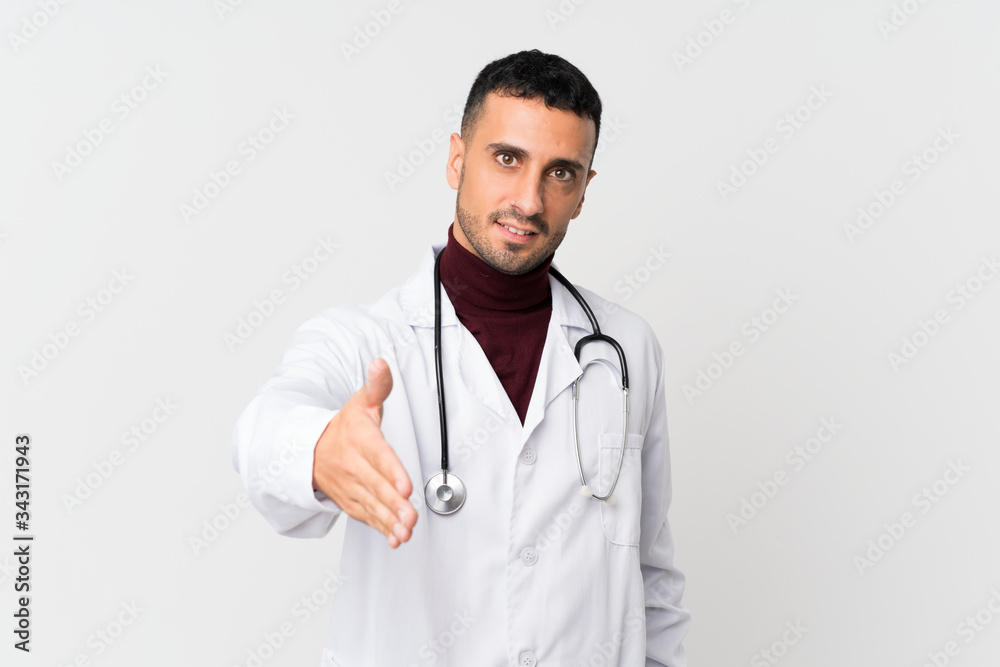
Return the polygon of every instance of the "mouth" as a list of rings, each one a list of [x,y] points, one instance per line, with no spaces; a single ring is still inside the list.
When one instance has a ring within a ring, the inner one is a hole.
[[[497,221],[496,225],[497,224],[512,234],[520,236],[532,236],[538,233],[531,230],[519,228],[511,224],[505,222]]]

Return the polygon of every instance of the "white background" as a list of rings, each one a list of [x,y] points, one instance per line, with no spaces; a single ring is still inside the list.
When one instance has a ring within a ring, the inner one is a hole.
[[[1000,5],[992,1],[686,2],[401,2],[395,15],[383,3],[245,2],[227,12],[211,2],[73,2],[44,14],[38,0],[4,2],[1,27],[0,328],[0,539],[4,664],[69,665],[81,655],[95,665],[246,665],[268,635],[288,621],[294,630],[268,665],[316,665],[326,631],[328,605],[304,618],[294,607],[336,571],[344,524],[320,541],[278,537],[255,511],[236,504],[243,486],[229,459],[233,421],[274,368],[296,326],[332,304],[369,302],[411,275],[430,242],[444,242],[456,195],[443,179],[447,144],[427,140],[453,132],[475,74],[489,61],[527,47],[563,55],[589,76],[605,103],[597,174],[555,260],[567,277],[642,314],[652,323],[666,352],[674,492],[671,519],[693,624],[686,641],[690,665],[759,665],[791,621],[809,629],[779,660],[784,665],[922,665],[953,640],[958,651],[947,662],[964,667],[994,665],[1000,652],[1000,618],[973,632],[958,627],[1000,593],[1000,540],[997,529],[1000,282],[984,262],[1000,254],[996,198],[1000,105]],[[31,434],[32,654],[12,649],[14,436]],[[320,236],[339,244],[297,289],[282,276],[312,253]],[[239,146],[267,126],[277,108],[295,116],[251,162]],[[276,288],[285,299],[237,346],[224,340]],[[843,426],[798,470],[785,456],[815,435],[825,417]],[[904,189],[866,229],[850,233],[860,207],[877,207],[896,178]],[[132,602],[142,610],[109,647],[95,639]],[[374,16],[392,16],[355,54],[343,51]],[[968,471],[938,484],[934,504],[913,497],[943,478],[951,463]],[[205,188],[230,159],[241,167],[224,189]],[[780,289],[795,296],[785,314],[766,313]],[[197,191],[214,195],[197,215],[182,215]],[[755,341],[743,328],[755,315],[771,322]],[[159,399],[178,406],[161,424],[151,420]],[[393,188],[386,181],[403,163],[421,163]],[[121,438],[133,426],[148,432],[131,452]],[[906,511],[915,518],[897,539],[887,531]],[[91,320],[77,307],[89,298],[106,301]],[[771,137],[776,147],[759,167],[749,161]],[[723,368],[724,352],[737,340],[745,352]],[[784,116],[799,113],[795,133],[779,129]],[[113,130],[86,144],[107,117]],[[700,371],[715,377],[693,395]],[[57,168],[79,149],[75,169]],[[741,183],[724,198],[718,183]],[[903,357],[904,337],[920,345]],[[123,94],[136,106],[121,116]],[[651,247],[671,256],[660,266]],[[78,336],[59,336],[74,322]]]

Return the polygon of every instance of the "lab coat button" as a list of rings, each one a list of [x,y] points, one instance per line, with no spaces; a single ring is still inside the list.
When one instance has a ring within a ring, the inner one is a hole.
[[[532,465],[536,460],[536,452],[534,448],[530,447],[525,447],[525,449],[523,450],[521,458],[524,463],[528,465]]]
[[[522,667],[535,667],[537,663],[537,660],[534,654],[528,651],[520,653],[518,664]]]
[[[526,547],[528,548],[523,549],[520,555],[523,564],[527,566],[531,566],[535,564],[538,558],[538,554],[536,550],[530,547]]]

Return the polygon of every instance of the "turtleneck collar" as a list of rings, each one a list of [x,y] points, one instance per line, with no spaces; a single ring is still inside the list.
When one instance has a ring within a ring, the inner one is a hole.
[[[441,280],[452,302],[457,298],[473,306],[487,309],[509,311],[525,309],[541,304],[552,297],[547,273],[555,253],[549,255],[543,262],[529,272],[518,275],[510,275],[497,271],[458,242],[453,235],[454,222],[448,227],[448,241],[442,252],[440,267]]]

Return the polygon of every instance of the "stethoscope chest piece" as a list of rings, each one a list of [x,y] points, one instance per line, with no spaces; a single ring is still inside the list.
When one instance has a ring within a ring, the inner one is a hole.
[[[453,513],[463,505],[466,498],[466,490],[464,484],[455,474],[442,471],[433,476],[425,486],[425,498],[427,506],[437,514],[445,515]]]

